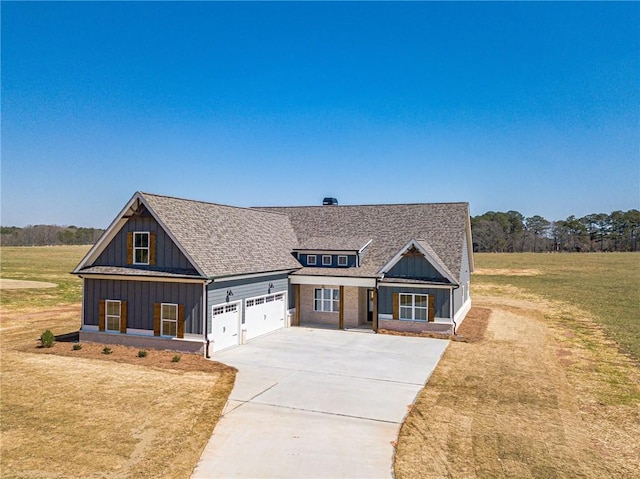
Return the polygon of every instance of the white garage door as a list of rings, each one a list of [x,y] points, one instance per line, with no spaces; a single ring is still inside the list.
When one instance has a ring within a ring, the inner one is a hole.
[[[275,294],[258,297],[246,300],[245,317],[245,322],[242,328],[246,330],[246,339],[248,340],[261,335],[275,330],[284,327],[285,323],[285,296],[283,292]]]
[[[217,305],[212,307],[212,326],[211,337],[213,341],[213,351],[215,352],[240,344],[240,338],[239,330],[240,320],[240,302],[237,303]]]

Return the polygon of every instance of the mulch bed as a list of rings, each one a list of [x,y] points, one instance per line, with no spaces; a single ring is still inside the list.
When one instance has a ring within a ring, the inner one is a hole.
[[[401,336],[422,337],[440,339],[449,339],[453,341],[475,343],[483,341],[491,310],[487,308],[472,307],[466,317],[462,324],[458,327],[455,335],[447,333],[429,332],[420,332],[422,333],[394,331],[383,329],[379,329],[378,333],[383,334]]]
[[[461,325],[457,329],[457,334],[454,340],[472,343],[481,342],[484,338],[491,312],[489,308],[472,307]]]
[[[211,373],[238,371],[234,368],[218,362],[206,359],[203,355],[190,353],[180,353],[173,351],[144,349],[148,354],[144,357],[137,356],[141,349],[122,345],[108,345],[93,343],[77,343],[58,341],[50,348],[42,348],[38,342],[32,347],[23,348],[23,351],[28,352],[100,360],[131,364],[168,370],[185,371],[199,371]],[[82,348],[78,350],[73,350],[74,344],[81,344]],[[106,346],[112,350],[110,354],[103,353]],[[180,357],[179,361],[174,362],[173,357]]]

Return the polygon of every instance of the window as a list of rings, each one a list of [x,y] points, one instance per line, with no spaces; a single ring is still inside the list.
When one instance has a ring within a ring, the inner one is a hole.
[[[332,256],[330,255],[322,255],[322,265],[324,266],[328,266],[332,265]]]
[[[316,255],[307,255],[307,265],[309,266],[313,266],[317,264]]]
[[[108,331],[113,331],[120,332],[121,310],[121,302],[116,300],[105,300],[105,329]]]
[[[149,233],[147,232],[134,232],[134,245],[133,252],[134,264],[149,264],[149,252],[150,248]]]
[[[348,257],[345,255],[339,255],[337,260],[338,262],[338,266],[347,266],[348,262]]]
[[[321,288],[314,289],[314,311],[329,312],[339,312],[339,304],[340,298],[339,293],[339,289]]]
[[[416,294],[405,294],[401,293],[399,296],[399,319],[427,321],[428,317],[428,295]]]
[[[161,308],[161,335],[166,336],[177,336],[178,304],[172,304],[162,303]]]

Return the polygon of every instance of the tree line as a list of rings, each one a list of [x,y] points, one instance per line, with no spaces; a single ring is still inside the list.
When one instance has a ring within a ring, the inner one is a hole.
[[[44,225],[32,225],[20,228],[15,226],[5,227],[0,227],[0,243],[4,246],[37,246],[60,245],[83,245],[94,244],[105,230],[94,228],[88,228],[72,226]]]
[[[585,252],[638,251],[640,230],[640,211],[634,209],[627,211],[615,211],[609,214],[601,213],[587,215],[578,219],[572,215],[564,220],[550,221],[539,215],[527,217],[516,211],[498,212],[491,211],[471,218],[474,252]],[[104,229],[51,225],[36,225],[23,227],[0,227],[0,243],[4,246],[86,245],[94,244],[103,233]]]
[[[497,212],[490,211],[471,218],[474,252],[591,252],[638,251],[640,230],[640,211],[632,209],[626,212],[616,211],[609,214],[604,213],[592,214],[579,218],[572,215],[564,220],[550,221],[539,215],[525,217],[517,211]]]

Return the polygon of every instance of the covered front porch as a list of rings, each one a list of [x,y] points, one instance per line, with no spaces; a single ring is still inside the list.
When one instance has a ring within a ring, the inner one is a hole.
[[[332,276],[292,275],[291,280],[295,308],[291,323],[294,326],[320,327],[326,329],[353,329],[377,332],[383,330],[417,333],[429,332],[449,334],[453,333],[454,323],[453,316],[454,286],[414,280],[410,282],[375,278],[361,278]],[[404,305],[406,301],[412,302],[410,306]],[[426,308],[428,303],[428,311],[419,311]]]
[[[353,329],[377,331],[378,325],[376,278],[367,278],[316,276],[292,276],[291,280],[295,302],[295,313],[292,319],[292,326],[317,326],[330,329]]]

